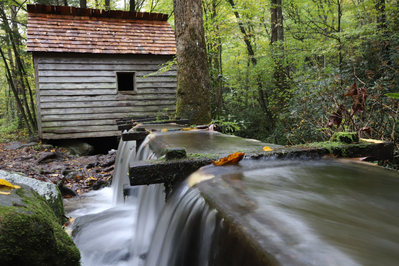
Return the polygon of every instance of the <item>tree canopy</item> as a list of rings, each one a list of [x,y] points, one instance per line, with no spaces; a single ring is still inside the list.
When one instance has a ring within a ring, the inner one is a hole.
[[[399,92],[398,80],[399,62],[399,2],[391,0],[365,0],[359,1],[323,0],[202,0],[202,8],[207,60],[209,69],[209,85],[212,120],[224,126],[225,132],[234,132],[238,135],[283,144],[294,144],[329,139],[335,131],[359,131],[363,128],[370,128],[362,134],[367,137],[398,142],[398,129],[397,122],[399,109],[398,100],[392,96]],[[0,80],[1,122],[8,123],[17,117],[34,131],[35,126],[34,111],[34,81],[31,58],[24,50],[26,31],[26,2],[15,0],[9,0],[2,3],[2,44],[3,59],[0,64],[4,74]],[[169,22],[174,26],[173,0],[138,0],[132,1],[110,1],[110,8],[130,10],[130,4],[134,2],[136,11],[162,12],[171,15]],[[368,96],[363,110],[350,115],[357,96],[345,96],[355,81],[358,88],[365,88]],[[40,0],[41,3],[79,6],[79,0]],[[102,0],[87,0],[87,8],[104,8],[107,4]],[[338,125],[329,123],[331,116],[341,116],[342,122]],[[13,91],[11,78],[18,92],[17,99]],[[22,108],[26,113],[25,119],[21,114]]]

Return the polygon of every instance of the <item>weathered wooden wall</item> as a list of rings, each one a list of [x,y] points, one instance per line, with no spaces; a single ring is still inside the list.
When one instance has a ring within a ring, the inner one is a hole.
[[[160,67],[159,65],[171,60],[172,56],[109,55],[50,53],[34,53],[34,59],[36,80],[39,135],[40,139],[58,139],[81,138],[115,136],[120,134],[114,121],[127,116],[140,117],[149,115],[153,116],[167,108],[171,111],[175,110],[177,80],[175,71],[170,71],[159,75],[143,78],[143,76],[157,71]],[[117,93],[116,75],[118,71],[136,72],[137,88],[137,93],[132,95]]]

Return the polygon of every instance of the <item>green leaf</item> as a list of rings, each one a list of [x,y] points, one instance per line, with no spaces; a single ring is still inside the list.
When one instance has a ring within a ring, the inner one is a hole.
[[[384,95],[395,99],[399,99],[399,93],[388,93]]]

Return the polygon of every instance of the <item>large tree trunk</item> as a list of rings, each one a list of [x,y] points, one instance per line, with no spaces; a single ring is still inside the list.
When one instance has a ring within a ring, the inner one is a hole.
[[[209,70],[204,33],[202,13],[201,0],[174,0],[175,29],[176,33],[178,73],[177,103],[176,108],[177,116],[190,119],[192,124],[206,124],[210,122],[211,118],[210,93],[209,88]]]

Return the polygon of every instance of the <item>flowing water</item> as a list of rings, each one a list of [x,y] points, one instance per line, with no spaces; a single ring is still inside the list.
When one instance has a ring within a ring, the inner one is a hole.
[[[134,142],[126,142],[119,145],[112,187],[89,193],[78,201],[78,207],[74,207],[71,200],[65,207],[71,210],[67,215],[81,218],[77,219],[73,237],[76,244],[82,252],[82,266],[171,266],[222,265],[219,261],[233,259],[237,254],[230,254],[226,257],[219,258],[218,250],[233,244],[222,240],[225,220],[207,204],[201,194],[213,202],[212,206],[217,207],[230,222],[241,224],[257,243],[282,265],[313,265],[317,266],[340,265],[393,266],[399,264],[399,173],[374,166],[329,160],[307,161],[281,160],[256,161],[244,160],[237,166],[216,167],[208,166],[194,174],[175,191],[165,204],[162,184],[128,189],[127,163],[135,159],[155,158],[146,140],[136,155]],[[158,145],[164,148],[165,143],[178,142],[179,134],[161,134],[162,143]],[[211,135],[211,144],[215,148],[215,135]],[[208,146],[203,148],[205,141],[201,141],[202,149],[213,150]],[[123,194],[124,188],[129,192],[126,198]],[[208,180],[193,186],[199,180]],[[183,138],[183,142],[188,145],[189,140]],[[193,137],[187,133],[183,136]]]

